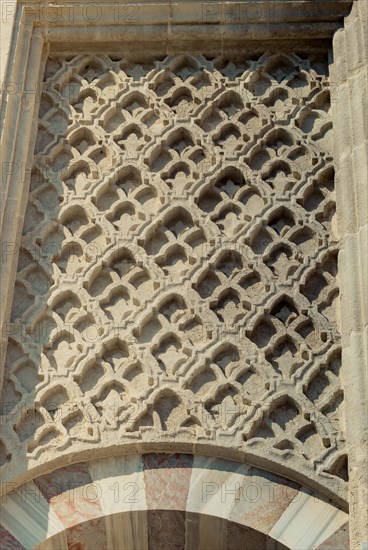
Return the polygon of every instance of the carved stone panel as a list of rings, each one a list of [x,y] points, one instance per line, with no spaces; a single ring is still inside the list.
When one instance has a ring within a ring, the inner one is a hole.
[[[236,453],[260,464],[314,480],[339,496],[345,496],[346,468],[341,387],[337,265],[338,237],[336,228],[328,66],[325,54],[284,54],[204,56],[198,53],[157,57],[83,56],[49,59],[45,71],[34,160],[20,252],[11,320],[15,329],[9,339],[2,404],[4,419],[1,457],[6,469],[12,466],[12,457],[22,452],[32,466],[67,453],[128,443],[203,444],[212,454]]]

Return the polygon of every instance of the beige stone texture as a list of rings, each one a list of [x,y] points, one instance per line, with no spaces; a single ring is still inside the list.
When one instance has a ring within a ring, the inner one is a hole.
[[[0,462],[4,494],[14,487],[39,488],[43,495],[37,507],[23,508],[17,495],[5,505],[5,536],[31,548],[71,548],[95,532],[95,545],[153,548],[160,544],[160,523],[168,521],[166,543],[177,529],[179,542],[190,524],[189,547],[231,548],[231,532],[263,546],[268,535],[277,548],[316,548],[338,541],[347,546],[344,528],[349,507],[351,549],[362,550],[368,541],[368,470],[367,289],[368,285],[367,124],[367,1],[247,2],[133,2],[129,4],[102,2],[41,3],[31,0],[1,3],[2,157],[0,224],[1,245]],[[233,503],[216,493],[211,501],[199,500],[196,492],[211,471],[217,487],[264,479],[253,467],[268,469],[279,504]],[[118,468],[126,483],[145,487],[142,498],[112,504],[105,496]],[[47,486],[70,479],[79,483],[74,511],[47,492]],[[86,503],[82,488],[100,477],[105,497]],[[312,527],[318,517],[324,526],[318,534]],[[277,475],[290,480],[287,493]],[[180,496],[169,491],[177,478]],[[235,461],[229,469],[221,468],[221,461]],[[92,11],[98,18],[86,25]],[[24,511],[28,527],[21,526]]]
[[[2,404],[9,414],[4,430],[4,447],[21,447],[30,467],[82,448],[108,448],[118,436],[120,442],[180,439],[235,449],[286,467],[308,480],[311,475],[340,499],[345,493],[343,418],[340,411],[340,334],[336,303],[337,237],[334,213],[334,175],[326,52],[322,51],[306,60],[294,54],[265,54],[249,59],[226,52],[211,59],[201,54],[176,54],[159,61],[146,53],[145,58],[106,56],[50,57],[46,65],[39,112],[39,123],[10,321],[18,330],[8,340]]]
[[[339,30],[334,37],[334,63],[331,70],[335,99],[333,108],[335,155],[338,160],[337,175],[339,182],[337,186],[337,209],[341,239],[339,263],[339,275],[341,291],[341,322],[343,349],[343,373],[346,408],[347,438],[349,453],[349,501],[351,533],[350,543],[352,548],[362,548],[368,541],[368,348],[367,330],[368,312],[367,290],[368,286],[368,151],[368,40],[367,36],[368,2],[358,0],[354,5],[351,13],[345,20],[344,29]]]

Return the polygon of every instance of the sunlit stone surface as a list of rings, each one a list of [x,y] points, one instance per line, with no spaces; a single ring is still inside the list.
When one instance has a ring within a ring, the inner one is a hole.
[[[366,107],[367,45],[363,32],[367,11],[358,0],[343,28],[331,39],[350,9],[350,2],[331,2],[329,6],[292,2],[290,16],[263,2],[257,28],[246,18],[247,1],[229,5],[178,5],[131,4],[122,22],[101,3],[101,20],[87,27],[84,3],[39,7],[8,2],[2,15],[6,78],[1,115],[5,122],[2,189],[6,211],[0,209],[3,343],[0,456],[3,493],[0,533],[4,548],[73,549],[293,549],[364,548],[367,520],[366,416],[366,384],[364,379],[366,211],[361,190],[366,180]],[[131,45],[139,26],[156,37],[151,48]],[[130,33],[115,48],[121,27]],[[165,43],[164,23],[168,25],[171,46]]]

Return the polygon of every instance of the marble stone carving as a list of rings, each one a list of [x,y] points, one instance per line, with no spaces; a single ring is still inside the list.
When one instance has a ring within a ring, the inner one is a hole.
[[[17,272],[11,320],[15,329],[9,339],[2,402],[3,420],[0,460],[5,469],[11,467],[13,457],[22,453],[33,466],[84,447],[92,449],[124,442],[159,441],[189,441],[242,452],[310,477],[312,473],[333,492],[344,495],[347,476],[343,421],[343,392],[341,386],[337,264],[338,236],[336,227],[328,65],[325,54],[272,54],[240,56],[233,54],[212,57],[195,54],[148,57],[95,56],[49,57],[45,70],[34,159]]]

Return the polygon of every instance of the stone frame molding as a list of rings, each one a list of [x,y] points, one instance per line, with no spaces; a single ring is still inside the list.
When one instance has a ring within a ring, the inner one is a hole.
[[[367,80],[368,46],[366,34],[368,8],[365,0],[324,0],[320,2],[292,0],[273,1],[203,2],[131,2],[127,4],[106,1],[54,3],[29,1],[1,2],[2,30],[1,76],[2,82],[1,124],[2,128],[1,166],[2,175],[0,216],[1,250],[1,368],[5,357],[11,307],[21,230],[24,218],[36,132],[41,80],[46,59],[50,53],[100,52],[114,49],[135,48],[156,47],[167,52],[175,52],[210,42],[214,48],[235,47],[238,42],[283,50],[288,48],[290,43],[300,44],[333,44],[333,61],[331,65],[335,151],[337,162],[337,210],[341,243],[339,262],[341,323],[343,350],[343,366],[349,458],[349,494],[351,548],[362,548],[367,539],[368,511],[364,503],[368,501],[367,418],[368,391],[367,372],[367,264],[367,207],[365,199],[367,191]],[[86,19],[90,20],[91,25],[85,26]],[[3,376],[0,370],[0,387]]]

